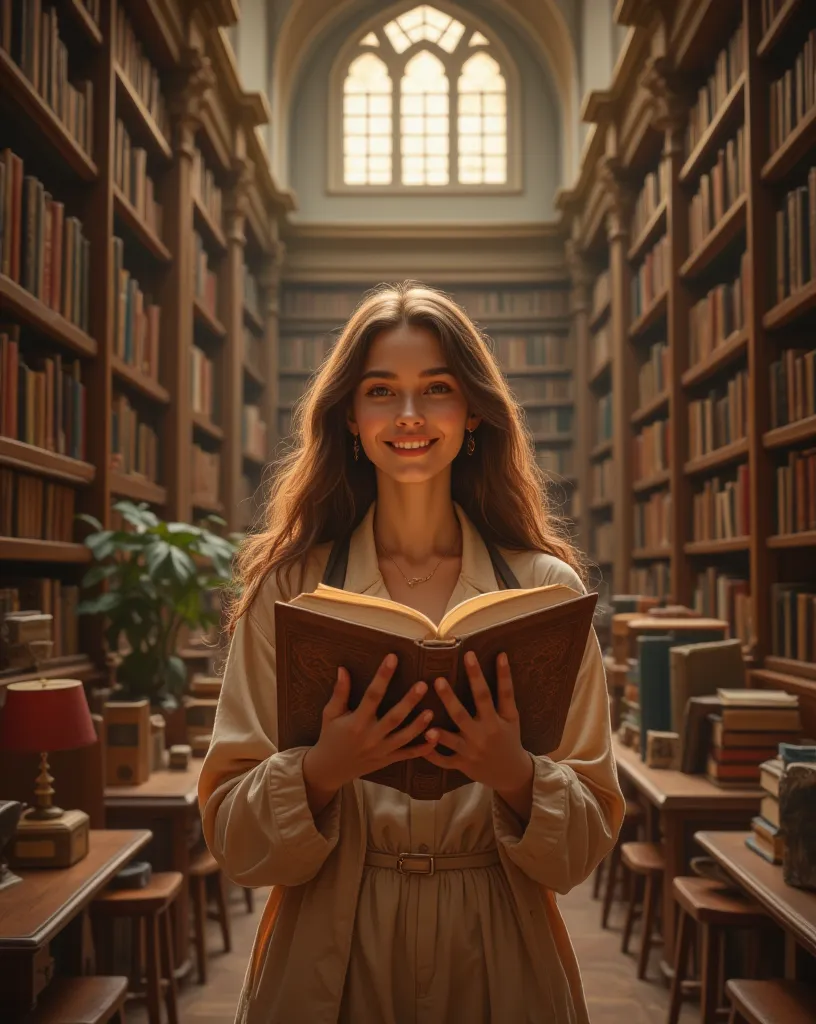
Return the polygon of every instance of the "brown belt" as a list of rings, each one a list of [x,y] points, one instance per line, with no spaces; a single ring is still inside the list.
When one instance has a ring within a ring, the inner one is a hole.
[[[366,851],[364,864],[368,866],[392,869],[404,874],[434,875],[436,870],[485,868],[500,863],[498,849],[466,854],[431,854],[411,853],[389,854],[371,850]]]

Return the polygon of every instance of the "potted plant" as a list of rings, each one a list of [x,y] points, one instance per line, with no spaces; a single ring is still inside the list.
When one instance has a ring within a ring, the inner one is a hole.
[[[217,623],[220,617],[209,601],[213,591],[226,587],[231,579],[232,560],[237,550],[236,544],[200,526],[160,520],[146,505],[122,500],[112,506],[133,529],[107,530],[91,515],[78,516],[95,530],[84,539],[96,564],[83,576],[82,587],[89,590],[106,581],[106,591],[81,602],[77,613],[106,616],[105,635],[110,652],[121,652],[116,676],[121,687],[114,699],[126,700],[149,699],[153,708],[167,712],[177,708],[186,682],[186,666],[176,652],[181,628],[202,629]],[[209,523],[225,525],[219,517],[209,516]]]

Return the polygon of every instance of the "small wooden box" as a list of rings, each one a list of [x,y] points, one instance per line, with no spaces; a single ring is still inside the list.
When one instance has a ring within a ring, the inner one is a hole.
[[[89,816],[81,810],[65,811],[61,818],[43,821],[30,819],[24,814],[18,824],[16,833],[10,845],[9,863],[12,868],[63,868],[75,864],[87,855],[89,847]]]
[[[185,715],[187,731],[187,739],[195,754],[198,741],[206,738],[208,744],[214,728],[216,710],[218,703],[217,699],[188,697],[185,700]]]
[[[169,768],[172,770],[187,770],[189,767],[192,751],[191,747],[187,744],[177,744],[170,747],[169,752]]]
[[[680,739],[677,733],[664,731],[648,730],[646,737],[646,764],[648,768],[667,769],[675,769],[679,767],[679,761]]]
[[[192,679],[190,686],[190,693],[192,697],[202,699],[213,699],[217,700],[220,695],[223,681],[222,677],[216,676],[206,676],[202,674],[195,674]]]
[[[110,786],[125,785],[139,785],[149,778],[151,766],[151,730],[149,701],[146,699],[132,702],[108,702],[105,706],[106,760],[106,784]]]

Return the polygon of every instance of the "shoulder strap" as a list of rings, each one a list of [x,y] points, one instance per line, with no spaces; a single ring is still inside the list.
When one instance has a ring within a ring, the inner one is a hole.
[[[497,576],[501,581],[506,589],[521,589],[519,581],[512,571],[504,558],[495,546],[490,541],[484,540],[493,565],[494,570]]]

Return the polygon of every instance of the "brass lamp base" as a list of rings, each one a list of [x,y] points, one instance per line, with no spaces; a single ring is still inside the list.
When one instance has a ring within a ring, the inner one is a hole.
[[[41,819],[29,811],[20,819],[16,833],[10,842],[9,865],[14,868],[67,868],[87,856],[89,845],[89,816],[81,810],[63,811],[60,817]]]

